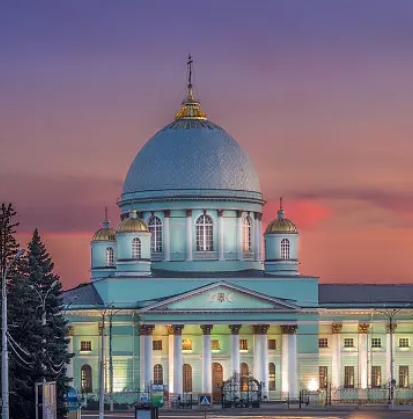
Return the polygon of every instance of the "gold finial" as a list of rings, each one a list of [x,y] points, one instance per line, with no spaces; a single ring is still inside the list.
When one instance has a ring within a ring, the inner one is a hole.
[[[105,228],[109,228],[110,224],[108,218],[108,208],[109,207],[105,206],[105,217],[103,223],[103,227]]]
[[[195,100],[193,93],[192,79],[193,67],[193,60],[191,54],[189,54],[187,62],[188,76],[187,92],[187,96],[182,103],[182,109],[176,113],[176,119],[206,119],[206,113],[201,110],[199,101]]]
[[[278,219],[284,219],[285,213],[284,209],[283,208],[283,199],[284,198],[280,197],[280,207],[278,211]]]
[[[109,207],[105,206],[105,221],[108,221],[108,208]]]

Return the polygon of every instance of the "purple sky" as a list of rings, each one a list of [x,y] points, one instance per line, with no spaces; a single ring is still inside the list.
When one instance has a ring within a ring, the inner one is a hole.
[[[42,231],[66,287],[88,279],[89,254],[88,245],[93,231],[100,227],[104,205],[109,205],[111,219],[116,225],[117,209],[115,204],[128,168],[138,150],[158,130],[171,121],[184,95],[186,57],[190,51],[194,57],[196,87],[207,115],[234,136],[254,160],[268,204],[265,209],[265,220],[274,216],[279,195],[284,195],[287,213],[301,229],[302,273],[321,276],[322,282],[412,282],[411,256],[413,252],[413,2],[409,0],[361,0],[177,1],[34,1],[2,0],[0,10],[0,200],[13,200],[20,214],[22,242],[36,225]]]

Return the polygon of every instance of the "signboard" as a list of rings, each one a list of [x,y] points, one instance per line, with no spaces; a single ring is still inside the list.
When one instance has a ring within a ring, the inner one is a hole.
[[[213,403],[212,394],[208,393],[198,394],[198,408],[201,409],[210,409],[213,407]]]
[[[163,407],[164,405],[164,386],[161,384],[152,384],[151,389],[151,405],[154,407]]]
[[[40,383],[36,383],[35,391],[36,395],[36,419],[57,419],[57,403],[56,382],[42,382]]]

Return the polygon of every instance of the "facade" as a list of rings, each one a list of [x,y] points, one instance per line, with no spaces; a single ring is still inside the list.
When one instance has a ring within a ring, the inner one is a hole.
[[[287,219],[281,203],[278,213],[262,234],[261,218],[264,202],[255,168],[247,155],[231,136],[220,127],[207,119],[192,91],[190,61],[187,95],[173,122],[155,134],[137,154],[127,174],[119,204],[120,220],[113,229],[106,219],[91,241],[91,275],[90,284],[65,292],[66,315],[70,323],[70,350],[76,354],[68,369],[75,388],[82,393],[98,393],[99,372],[103,364],[105,391],[113,390],[115,394],[145,392],[151,383],[163,384],[169,393],[176,395],[210,392],[219,400],[223,383],[237,372],[241,378],[251,376],[262,384],[262,394],[269,399],[296,398],[302,389],[317,390],[329,387],[335,391],[362,391],[371,387],[386,387],[393,375],[396,387],[409,387],[413,381],[412,318],[413,285],[320,285],[317,278],[299,273],[299,233],[293,222]]]

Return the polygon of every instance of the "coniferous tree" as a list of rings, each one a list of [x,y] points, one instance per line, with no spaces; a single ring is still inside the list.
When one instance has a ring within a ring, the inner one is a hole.
[[[0,274],[2,279],[6,266],[11,262],[15,255],[17,251],[18,247],[18,243],[14,236],[16,232],[16,228],[19,223],[12,221],[16,215],[16,213],[11,203],[8,204],[2,203],[0,213]]]

